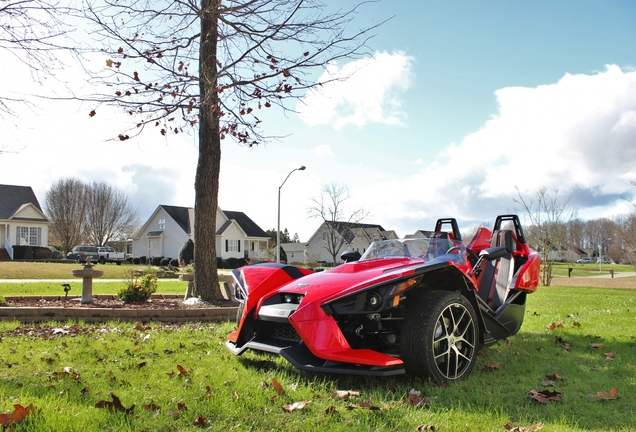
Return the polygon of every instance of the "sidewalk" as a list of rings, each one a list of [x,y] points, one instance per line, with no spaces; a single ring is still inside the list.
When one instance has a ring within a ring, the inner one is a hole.
[[[613,278],[632,277],[636,277],[636,272],[615,272],[613,276]],[[612,278],[612,276],[609,273],[595,276],[587,276],[590,278]]]

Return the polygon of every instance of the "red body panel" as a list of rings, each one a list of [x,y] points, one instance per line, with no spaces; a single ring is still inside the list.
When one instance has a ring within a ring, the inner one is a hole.
[[[540,269],[540,261],[539,254],[535,252],[531,252],[528,257],[528,261],[524,265],[519,271],[514,288],[528,292],[534,292],[538,288]]]

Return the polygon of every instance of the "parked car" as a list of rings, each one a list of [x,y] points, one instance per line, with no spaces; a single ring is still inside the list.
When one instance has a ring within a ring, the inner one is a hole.
[[[108,247],[104,246],[102,247],[98,247],[98,262],[101,264],[105,264],[108,262],[114,262],[119,266],[125,259],[125,252],[118,252],[112,247]]]
[[[576,262],[582,264],[587,263],[591,263],[595,262],[591,259],[593,258],[585,257],[587,258],[582,258],[576,261]]]
[[[88,257],[90,257],[91,261],[96,262],[98,258],[98,248],[94,246],[84,245],[80,245],[74,247],[72,251],[67,254],[66,258],[77,261],[78,263],[82,263],[86,262]]]
[[[603,264],[611,264],[613,263],[612,260],[611,260],[607,258],[604,257],[600,259],[600,263]],[[599,262],[598,260],[597,262]]]
[[[441,385],[467,377],[474,368],[479,348],[517,334],[522,325],[526,308],[526,296],[537,289],[540,269],[540,256],[527,245],[518,215],[503,215],[496,218],[493,230],[481,227],[468,244],[464,244],[455,218],[439,219],[430,238],[375,241],[358,261],[351,252],[342,254],[343,264],[322,272],[288,265],[266,262],[245,266],[233,271],[232,292],[239,304],[237,315],[238,329],[229,335],[225,346],[237,356],[249,349],[279,354],[297,368],[313,372],[381,376],[404,374],[429,378]],[[513,229],[505,229],[506,224],[512,224]]]

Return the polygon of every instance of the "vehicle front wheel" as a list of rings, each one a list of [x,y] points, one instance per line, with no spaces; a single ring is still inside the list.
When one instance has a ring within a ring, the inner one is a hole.
[[[457,292],[431,291],[416,294],[409,302],[402,331],[401,356],[407,373],[414,376],[429,377],[440,385],[448,383],[468,376],[475,365],[479,340],[477,317],[473,307],[467,299]]]

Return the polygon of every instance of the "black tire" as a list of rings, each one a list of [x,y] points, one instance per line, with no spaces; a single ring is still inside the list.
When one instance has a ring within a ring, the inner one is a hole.
[[[80,264],[84,261],[80,260],[82,259],[78,257],[77,259],[77,263]]]
[[[100,257],[99,259],[99,263],[103,265],[105,265],[106,261],[104,257]]]
[[[409,301],[402,332],[401,357],[408,374],[420,377],[429,377],[438,384],[442,385],[468,376],[475,365],[479,342],[479,333],[477,317],[473,307],[467,299],[458,292],[430,291],[416,294]]]
[[[118,265],[121,265],[121,261],[116,261],[117,266]]]

